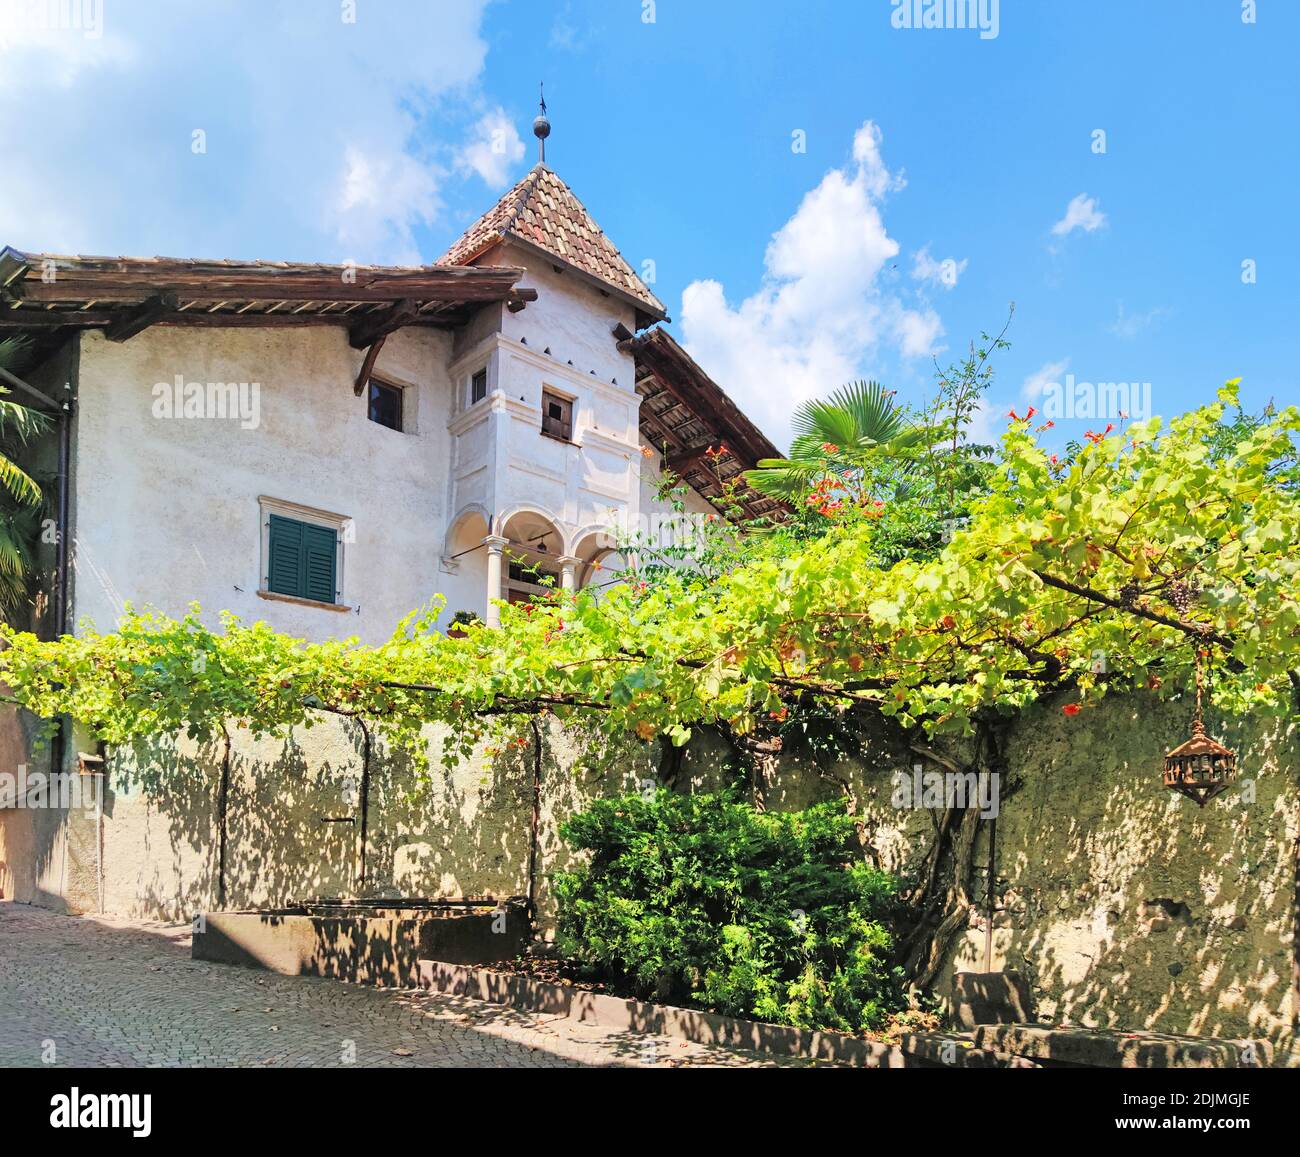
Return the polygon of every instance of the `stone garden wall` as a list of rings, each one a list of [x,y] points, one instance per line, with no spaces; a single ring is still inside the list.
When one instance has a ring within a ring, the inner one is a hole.
[[[997,835],[993,968],[1019,968],[1031,981],[1041,1016],[1052,1021],[1222,1036],[1264,1035],[1286,1048],[1294,1041],[1292,993],[1300,735],[1278,722],[1209,720],[1211,730],[1241,754],[1242,784],[1202,810],[1160,786],[1160,755],[1189,732],[1189,708],[1139,697],[1114,698],[1071,719],[1048,703],[1011,724]],[[533,791],[531,743],[445,769],[437,762],[438,735],[429,733],[435,756],[428,781],[417,781],[408,762],[373,746],[366,814],[366,879],[361,880],[359,795],[366,739],[357,723],[330,716],[280,742],[234,733],[226,792],[225,908],[274,905],[320,896],[504,897],[526,894]],[[0,886],[7,897],[70,910],[175,920],[218,907],[223,745],[168,739],[110,753],[103,816],[0,809]],[[884,724],[860,731],[861,752],[820,768],[796,749],[783,758],[766,793],[770,808],[795,808],[848,791],[857,799],[882,865],[907,876],[934,839],[932,812],[894,807],[893,774],[916,765],[940,769]],[[553,915],[545,875],[572,862],[558,834],[558,823],[589,800],[655,780],[659,747],[635,743],[597,757],[603,745],[553,724],[545,730],[539,834],[539,895],[544,923]],[[711,790],[732,777],[717,741],[700,740],[687,751],[676,782],[680,790]],[[958,944],[946,971],[984,969],[985,931],[981,913]],[[987,857],[986,831],[977,847],[973,892],[983,913]]]

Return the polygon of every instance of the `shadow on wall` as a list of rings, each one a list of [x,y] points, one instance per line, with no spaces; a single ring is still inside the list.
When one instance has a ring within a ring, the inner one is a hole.
[[[59,809],[33,809],[25,807],[0,807],[0,899],[35,904],[58,911],[64,911],[67,825],[66,813]],[[32,751],[40,722],[25,710],[6,707],[0,710],[0,770],[17,776],[20,767],[25,765],[29,773],[48,775],[51,767],[49,746],[37,752]]]
[[[1130,1027],[1220,1037],[1262,1035],[1287,1048],[1295,1043],[1293,988],[1297,818],[1300,735],[1281,722],[1212,721],[1221,739],[1240,753],[1239,784],[1203,809],[1164,788],[1160,776],[1164,752],[1190,733],[1189,706],[1136,697],[1111,703],[1083,728],[1039,709],[1014,731],[1008,755],[1014,767],[1031,769],[999,828],[998,889],[1002,911],[994,918],[996,955],[1029,975],[1044,1013],[1056,1021],[1100,1027]],[[969,939],[958,954],[959,967],[973,965]]]
[[[1190,705],[1131,695],[1067,719],[1054,704],[1028,711],[1009,727],[1005,753],[1017,791],[1004,799],[998,825],[993,967],[1014,967],[1030,978],[1038,1008],[1050,1021],[1234,1037],[1260,1034],[1285,1047],[1294,1039],[1291,987],[1300,739],[1293,727],[1250,719],[1209,724],[1240,756],[1242,780],[1253,783],[1253,803],[1239,786],[1201,810],[1161,786],[1161,757],[1189,731]],[[527,894],[532,831],[534,754],[529,725],[479,745],[477,756],[447,768],[440,763],[445,733],[429,729],[430,768],[418,776],[409,759],[374,737],[367,771],[365,732],[352,720],[325,716],[279,741],[233,730],[227,782],[223,793],[224,739],[202,746],[186,739],[160,739],[111,752],[102,835],[104,908],[107,912],[158,919],[189,919],[196,911],[285,906],[320,897],[504,899]],[[892,773],[926,761],[887,720],[866,720],[848,757],[820,761],[803,745],[788,747],[766,792],[768,807],[793,810],[820,799],[849,798],[858,807],[870,853],[905,880],[916,873],[935,837],[935,813],[892,806]],[[547,878],[575,861],[559,834],[560,823],[593,799],[658,783],[662,752],[657,744],[605,744],[591,728],[544,722],[537,866],[540,929],[549,936],[555,919]],[[90,911],[85,863],[59,870],[59,862],[92,856],[87,839],[68,837],[74,825],[46,812],[41,833],[0,812],[5,881],[20,880],[24,899]],[[971,891],[978,905],[937,986],[944,993],[954,970],[983,970],[987,829],[977,843]],[[676,779],[677,790],[714,790],[737,777],[724,748],[704,733],[685,751]],[[365,874],[361,871],[362,797],[366,797]]]
[[[182,737],[159,737],[110,752],[103,841],[106,911],[145,918],[187,919],[200,910],[285,906],[321,897],[503,899],[528,893],[535,755],[529,726],[510,734],[526,741],[521,746],[499,737],[479,743],[476,757],[446,767],[441,763],[445,733],[429,728],[429,768],[420,774],[408,755],[372,734],[367,772],[365,731],[355,722],[325,715],[311,728],[296,728],[287,739],[254,739],[245,732],[232,731],[226,788],[223,793],[224,738],[201,745]],[[609,751],[582,727],[564,729],[552,719],[543,728],[537,869],[539,899],[545,914],[549,900],[544,876],[570,863],[558,828],[563,819],[603,793],[631,790],[656,775],[640,743]],[[362,799],[365,805],[363,877]]]
[[[488,898],[501,899],[527,891],[527,863],[530,838],[532,753],[501,739],[479,743],[480,756],[445,767],[442,763],[446,733],[429,728],[429,769],[421,776],[407,754],[377,745],[371,780],[368,832],[368,878],[362,894],[373,897]],[[501,749],[497,755],[483,755],[483,748]]]
[[[1051,703],[1026,711],[1007,731],[1005,754],[1009,773],[997,826],[993,967],[1019,969],[1031,982],[1040,1017],[1053,1022],[1229,1037],[1265,1036],[1284,1049],[1296,1043],[1293,988],[1297,821],[1300,814],[1300,731],[1277,720],[1209,720],[1210,730],[1240,754],[1238,785],[1203,809],[1162,787],[1163,754],[1190,734],[1191,704],[1137,695],[1113,699],[1070,719]],[[797,808],[847,792],[860,801],[867,837],[885,867],[910,881],[936,838],[937,811],[894,808],[892,774],[917,766],[941,771],[883,721],[863,730],[861,754],[817,770],[809,759],[784,759],[769,805]],[[949,993],[953,972],[985,970],[988,827],[982,825],[976,845],[970,891],[976,907],[937,984],[938,993]]]

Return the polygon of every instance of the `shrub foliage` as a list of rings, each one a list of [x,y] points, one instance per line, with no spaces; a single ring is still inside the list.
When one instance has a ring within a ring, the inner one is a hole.
[[[591,855],[581,870],[557,875],[560,949],[595,974],[641,997],[790,1025],[854,1031],[875,1028],[900,1001],[901,986],[887,958],[892,940],[885,924],[895,901],[895,879],[853,858],[853,823],[841,802],[818,804],[800,813],[762,813],[730,794],[684,796],[661,790],[651,798],[634,795],[599,801],[561,826],[567,842]]]

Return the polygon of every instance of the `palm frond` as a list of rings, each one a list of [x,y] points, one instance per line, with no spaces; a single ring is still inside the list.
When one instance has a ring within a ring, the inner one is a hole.
[[[30,564],[30,556],[23,543],[14,537],[9,527],[0,525],[0,575],[21,576]]]
[[[0,575],[0,615],[8,622],[16,624],[23,620],[25,611],[31,607],[31,597],[27,581],[13,576]]]
[[[907,428],[906,412],[894,404],[892,393],[877,382],[858,380],[842,386],[827,398],[803,402],[792,418],[792,429],[797,437],[804,437],[844,447],[887,443]]]
[[[9,390],[0,385],[0,438],[14,438],[21,444],[27,443],[37,436],[49,430],[51,424],[50,420],[45,414],[8,399]]]
[[[788,465],[784,468],[759,468],[745,472],[745,481],[756,490],[766,495],[792,501],[809,489],[810,478],[797,469],[790,469]]]
[[[25,506],[34,506],[41,501],[42,493],[40,487],[23,469],[2,453],[0,453],[0,488],[6,492],[17,502]]]
[[[21,337],[12,337],[0,340],[0,366],[11,370],[18,363],[29,347],[28,339]]]

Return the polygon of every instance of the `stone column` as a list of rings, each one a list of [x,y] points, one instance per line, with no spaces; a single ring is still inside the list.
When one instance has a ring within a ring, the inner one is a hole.
[[[561,568],[561,589],[567,591],[575,591],[577,584],[577,568],[582,560],[573,557],[560,556],[556,559]]]
[[[485,620],[487,627],[498,628],[501,623],[500,608],[492,602],[503,597],[502,578],[503,552],[509,541],[506,537],[490,535],[483,540],[488,552],[487,557],[487,598]]]

